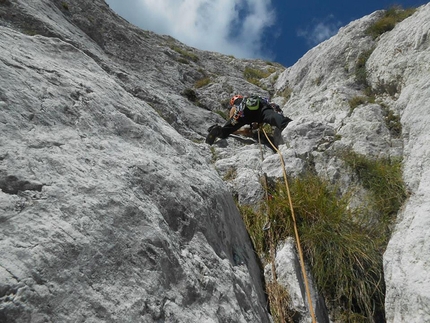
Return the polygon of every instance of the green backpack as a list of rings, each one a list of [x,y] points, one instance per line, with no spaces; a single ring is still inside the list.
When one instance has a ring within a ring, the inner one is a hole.
[[[250,110],[258,110],[260,102],[260,100],[259,96],[254,95],[246,98],[245,103],[246,107]]]

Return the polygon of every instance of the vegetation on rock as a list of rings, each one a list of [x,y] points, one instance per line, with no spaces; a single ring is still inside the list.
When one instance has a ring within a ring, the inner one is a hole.
[[[340,194],[339,184],[333,184],[312,173],[290,180],[289,188],[293,198],[294,212],[304,254],[318,288],[324,296],[328,306],[337,320],[352,322],[367,322],[384,316],[384,283],[382,257],[390,236],[390,226],[397,212],[406,198],[406,192],[402,179],[400,160],[376,159],[374,160],[347,150],[341,157],[349,168],[359,187],[363,187],[367,193],[358,207],[352,208],[350,202],[355,190],[350,188],[345,194]],[[241,207],[242,214],[257,252],[267,263],[270,254],[269,243],[279,244],[287,238],[294,236],[294,231],[290,208],[284,183],[277,183],[270,189],[271,197],[267,207],[263,205],[256,209],[249,206]],[[261,229],[269,220],[270,233]],[[290,308],[288,303],[282,307]],[[268,240],[271,235],[273,241]]]
[[[410,16],[416,11],[416,8],[403,9],[399,6],[393,6],[387,10],[382,18],[377,21],[366,30],[366,34],[370,35],[374,39],[378,38],[382,34],[393,29],[396,25],[398,23]]]

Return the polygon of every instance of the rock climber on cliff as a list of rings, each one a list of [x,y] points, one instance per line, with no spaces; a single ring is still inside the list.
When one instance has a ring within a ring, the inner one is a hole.
[[[283,116],[282,111],[276,104],[270,102],[266,99],[259,96],[254,96],[244,97],[241,95],[236,95],[231,98],[230,103],[231,109],[230,118],[222,127],[218,125],[212,126],[208,129],[209,133],[206,138],[206,143],[212,145],[217,137],[220,138],[225,138],[245,125],[251,125],[254,123],[262,124],[263,123],[267,123],[278,128],[281,132],[291,120],[290,118]]]

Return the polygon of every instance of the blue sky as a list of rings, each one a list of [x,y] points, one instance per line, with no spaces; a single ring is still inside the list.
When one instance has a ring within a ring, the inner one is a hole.
[[[292,65],[305,54],[308,50],[337,33],[340,28],[353,21],[380,9],[386,9],[393,5],[399,5],[404,8],[417,7],[429,2],[422,0],[363,0],[350,2],[343,0],[267,0],[105,0],[113,10],[127,20],[140,28],[171,36],[188,45],[199,49],[219,52],[224,54],[233,55],[238,58],[259,58],[280,63],[287,67]]]

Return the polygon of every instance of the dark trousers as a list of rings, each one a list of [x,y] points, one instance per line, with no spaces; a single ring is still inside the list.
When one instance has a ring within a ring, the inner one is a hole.
[[[233,117],[226,122],[221,129],[221,133],[220,138],[225,138],[243,126],[248,124],[257,123],[266,123],[276,127],[282,131],[287,125],[292,120],[278,113],[270,107],[262,107],[264,108],[254,111],[245,108],[243,117],[239,117],[237,121]]]

